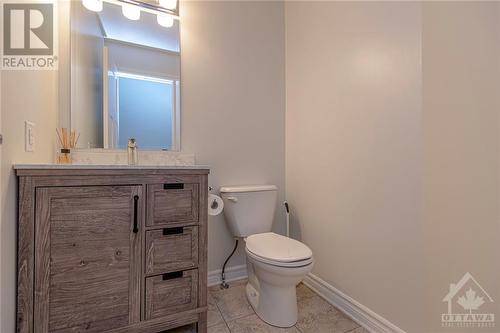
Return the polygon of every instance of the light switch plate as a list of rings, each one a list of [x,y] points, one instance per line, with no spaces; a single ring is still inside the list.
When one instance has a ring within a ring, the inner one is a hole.
[[[35,125],[34,123],[29,121],[25,121],[25,151],[28,152],[33,152],[35,147]]]

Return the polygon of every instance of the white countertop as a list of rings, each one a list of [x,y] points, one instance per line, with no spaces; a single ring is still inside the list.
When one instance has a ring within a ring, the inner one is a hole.
[[[170,166],[166,165],[122,165],[118,164],[108,165],[77,164],[16,164],[12,166],[16,170],[31,170],[35,169],[42,170],[56,169],[65,170],[119,170],[136,169],[140,170],[165,169],[187,169],[185,170],[194,169],[210,169],[209,166],[203,165]]]

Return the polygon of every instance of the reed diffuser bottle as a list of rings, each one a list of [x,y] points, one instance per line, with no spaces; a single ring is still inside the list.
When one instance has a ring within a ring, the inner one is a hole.
[[[57,155],[57,163],[62,164],[71,164],[72,160],[71,149],[75,148],[79,138],[79,133],[77,137],[76,131],[65,128],[56,129],[56,131],[59,141],[61,147]]]

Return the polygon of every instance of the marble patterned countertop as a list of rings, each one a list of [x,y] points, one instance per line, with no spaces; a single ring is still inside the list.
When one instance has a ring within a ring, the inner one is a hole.
[[[134,169],[138,170],[183,169],[205,169],[209,170],[209,166],[196,164],[194,154],[181,152],[149,151],[138,151],[138,155],[139,165],[128,165],[128,156],[126,150],[90,149],[76,149],[72,151],[72,164],[58,164],[54,163],[34,164],[14,164],[14,170],[106,170],[129,170]]]

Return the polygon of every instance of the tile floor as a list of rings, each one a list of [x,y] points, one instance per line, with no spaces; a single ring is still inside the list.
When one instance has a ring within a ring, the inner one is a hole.
[[[289,333],[369,333],[366,329],[362,328],[334,307],[325,301],[302,283],[298,285],[297,290],[299,313],[297,325],[286,329],[271,326],[260,320],[246,299],[245,290],[246,279],[230,283],[230,289],[221,290],[219,286],[209,287],[208,304],[208,333]],[[187,326],[167,332],[172,333],[187,333],[196,332],[193,326]]]

